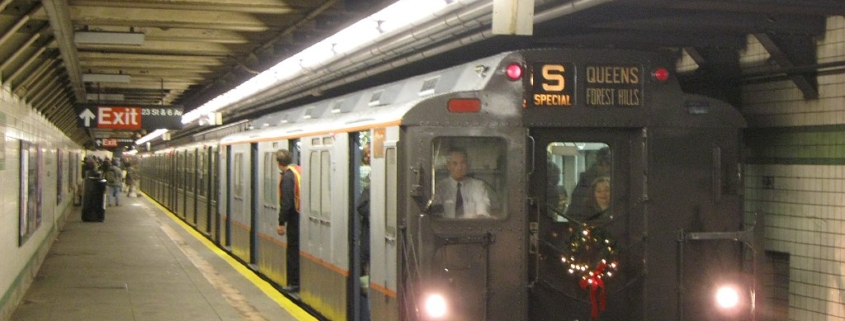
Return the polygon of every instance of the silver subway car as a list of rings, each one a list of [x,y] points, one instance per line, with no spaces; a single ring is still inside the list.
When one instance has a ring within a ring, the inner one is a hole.
[[[658,53],[611,50],[538,49],[510,52],[254,119],[249,130],[222,137],[216,150],[221,168],[214,179],[220,188],[216,217],[206,221],[221,221],[218,243],[279,286],[286,285],[285,238],[276,234],[278,171],[273,153],[281,147],[294,151],[296,163],[301,166],[300,302],[332,320],[746,320],[755,314],[752,303],[758,279],[754,275],[758,254],[751,250],[760,234],[744,221],[741,196],[740,135],[745,122],[735,108],[710,98],[682,93],[674,73],[674,60]],[[177,212],[208,208],[175,200]],[[166,198],[194,195],[178,187]],[[205,222],[191,213],[179,214],[185,219]]]

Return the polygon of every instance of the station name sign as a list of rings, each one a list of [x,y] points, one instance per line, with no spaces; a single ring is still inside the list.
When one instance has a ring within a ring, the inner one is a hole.
[[[83,105],[81,109],[78,109],[78,121],[79,125],[86,128],[99,129],[126,130],[138,130],[143,129],[151,131],[158,129],[181,129],[182,125],[181,120],[183,112],[183,106],[120,106],[98,105]]]
[[[638,107],[643,105],[643,67],[637,64],[588,64],[584,66],[584,71],[578,74],[574,63],[534,63],[532,67],[532,77],[527,105],[531,107],[572,107],[581,101],[584,106],[595,107]]]

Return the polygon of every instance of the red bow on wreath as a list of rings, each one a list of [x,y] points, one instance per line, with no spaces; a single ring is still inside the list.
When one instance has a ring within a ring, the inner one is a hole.
[[[598,267],[589,275],[591,277],[583,278],[580,283],[580,287],[583,289],[590,286],[591,308],[592,306],[591,316],[594,320],[598,317],[599,307],[603,312],[606,307],[606,298],[604,282],[601,278],[602,273],[607,267],[607,263],[599,263]],[[602,289],[599,304],[597,304],[596,293],[600,287]]]

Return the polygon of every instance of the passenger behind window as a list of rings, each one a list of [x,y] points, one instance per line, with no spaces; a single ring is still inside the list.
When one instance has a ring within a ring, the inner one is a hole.
[[[565,213],[567,200],[566,192],[564,187],[559,185],[561,171],[555,163],[549,161],[547,164],[547,180],[546,191],[548,215],[558,221],[565,221],[562,215]]]
[[[448,152],[446,167],[449,173],[449,177],[440,181],[437,185],[434,204],[442,206],[442,217],[447,218],[492,218],[490,213],[491,203],[486,183],[480,180],[467,176],[469,165],[467,157],[467,152],[463,149],[453,149]]]
[[[610,177],[598,177],[590,186],[589,193],[586,203],[584,204],[585,208],[584,212],[581,217],[585,218],[582,222],[598,221],[611,219],[609,208],[610,208],[611,193],[610,184]]]
[[[594,196],[592,192],[592,186],[598,178],[607,177],[607,182],[609,185],[609,180],[611,165],[610,149],[606,147],[599,150],[596,154],[596,159],[589,169],[581,174],[579,179],[573,191],[571,198],[571,202],[568,211],[567,216],[580,222],[588,221],[593,216],[588,209],[587,205]]]

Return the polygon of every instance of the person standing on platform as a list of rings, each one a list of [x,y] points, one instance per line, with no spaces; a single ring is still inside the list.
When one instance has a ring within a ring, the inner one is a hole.
[[[287,275],[287,286],[285,290],[294,292],[298,291],[300,278],[299,263],[300,259],[299,246],[300,194],[301,189],[300,180],[301,169],[298,165],[292,164],[293,156],[289,150],[281,149],[276,152],[276,158],[280,172],[279,193],[280,206],[277,231],[278,235],[287,235],[286,265]]]
[[[119,198],[120,190],[122,186],[122,180],[123,174],[119,167],[119,166],[110,164],[109,162],[104,162],[102,166],[103,166],[103,175],[106,180],[106,184],[109,189],[108,195],[109,195],[107,202],[109,206],[112,206],[112,199],[114,202],[114,206],[120,206],[119,202]]]
[[[136,166],[134,166],[130,163],[126,163],[126,173],[125,180],[127,188],[127,194],[126,192],[127,197],[134,197],[131,195],[138,196],[137,183],[138,179],[140,179]]]

